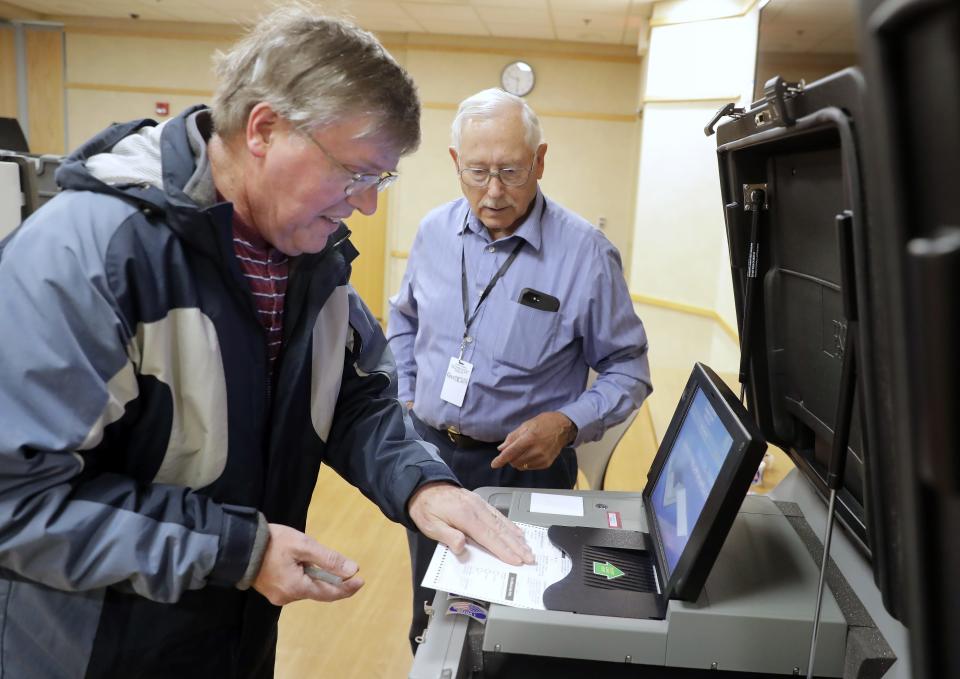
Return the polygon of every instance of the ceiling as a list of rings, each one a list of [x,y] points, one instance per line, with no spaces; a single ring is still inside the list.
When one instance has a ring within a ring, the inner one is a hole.
[[[328,0],[322,5],[331,12],[346,13],[362,26],[375,32],[467,35],[517,39],[542,39],[625,45],[638,45],[641,30],[645,31],[654,0]],[[135,15],[139,21],[171,21],[224,24],[249,22],[270,8],[268,0],[6,0],[5,4],[52,17],[82,16],[128,19]],[[762,13],[761,50],[766,42],[768,51],[815,52],[853,51],[853,0],[772,0]]]
[[[822,53],[856,53],[855,0],[771,0],[761,12],[759,50],[765,52]]]

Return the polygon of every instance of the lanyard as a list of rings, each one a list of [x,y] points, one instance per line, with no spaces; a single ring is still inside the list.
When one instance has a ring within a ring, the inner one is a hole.
[[[461,264],[462,302],[465,328],[463,338],[460,346],[458,360],[462,360],[463,353],[467,344],[471,343],[473,339],[469,334],[469,327],[475,319],[480,307],[487,297],[497,282],[506,272],[514,261],[525,242],[522,238],[518,238],[518,242],[511,253],[484,289],[479,298],[472,314],[468,314],[468,287],[465,263],[465,246],[462,242],[461,257]]]

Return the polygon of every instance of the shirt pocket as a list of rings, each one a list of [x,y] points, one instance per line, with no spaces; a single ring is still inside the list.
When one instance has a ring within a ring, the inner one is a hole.
[[[551,352],[556,340],[559,322],[560,313],[537,309],[511,301],[507,305],[495,351],[496,360],[511,367],[527,371],[537,368]]]

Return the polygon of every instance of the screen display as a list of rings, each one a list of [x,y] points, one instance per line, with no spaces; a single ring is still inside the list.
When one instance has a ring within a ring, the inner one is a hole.
[[[732,446],[733,440],[705,394],[697,388],[663,468],[654,486],[651,499],[669,573],[673,572],[687,543]]]

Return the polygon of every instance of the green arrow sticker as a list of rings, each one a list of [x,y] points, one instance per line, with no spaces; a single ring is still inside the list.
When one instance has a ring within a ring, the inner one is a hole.
[[[595,575],[604,576],[609,580],[621,577],[626,574],[616,566],[608,562],[603,563],[595,561],[593,563],[593,572]]]

